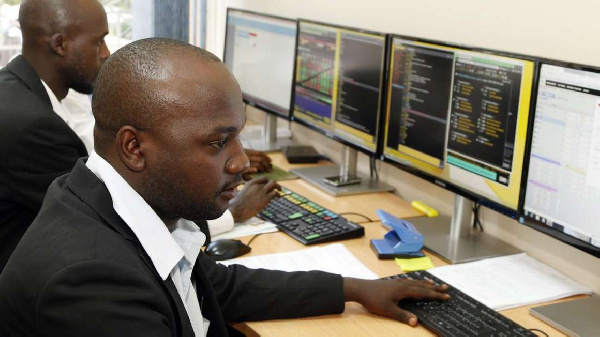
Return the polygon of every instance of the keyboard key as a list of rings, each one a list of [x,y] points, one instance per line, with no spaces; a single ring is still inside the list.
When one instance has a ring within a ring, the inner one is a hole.
[[[304,237],[306,240],[310,240],[315,239],[320,237],[320,235],[315,233],[315,234],[308,235]]]

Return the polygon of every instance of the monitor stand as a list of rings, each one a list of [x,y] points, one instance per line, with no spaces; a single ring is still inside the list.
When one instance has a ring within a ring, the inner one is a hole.
[[[600,297],[595,296],[556,303],[530,309],[530,314],[562,332],[570,336],[597,336],[600,330]]]
[[[440,256],[442,259],[451,264],[461,263],[474,261],[486,258],[520,253],[521,251],[499,239],[480,231],[473,230],[471,225],[473,202],[462,196],[456,195],[454,209],[454,213],[452,218],[446,216],[410,218],[410,222],[414,224],[418,230],[425,238],[425,247]]]
[[[280,151],[282,146],[290,146],[296,144],[290,139],[277,139],[277,116],[266,113],[265,120],[261,134],[257,135],[243,136],[243,141],[244,147],[248,147],[255,150],[266,152],[275,152]]]
[[[343,146],[342,153],[342,166],[336,166],[332,165],[324,166],[316,166],[289,170],[303,179],[330,194],[336,196],[369,193],[388,191],[393,191],[394,187],[367,176],[361,175],[356,173],[357,151],[347,146]],[[332,177],[335,177],[342,181],[341,185],[335,186],[330,182],[326,182],[325,178],[329,178],[333,181]],[[342,184],[349,181],[354,180],[351,184]]]

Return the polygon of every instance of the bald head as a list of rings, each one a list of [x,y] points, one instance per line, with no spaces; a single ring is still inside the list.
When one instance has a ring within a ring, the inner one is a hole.
[[[105,146],[113,140],[118,130],[125,125],[130,125],[142,129],[152,129],[171,117],[177,107],[185,103],[179,93],[170,90],[167,86],[182,81],[181,75],[184,59],[199,64],[208,64],[218,68],[222,68],[225,76],[231,76],[221,61],[211,53],[186,43],[176,40],[160,38],[150,38],[133,42],[120,49],[109,58],[101,70],[96,82],[92,105],[96,124],[94,135],[96,151],[100,153]],[[198,82],[203,82],[202,73],[198,73]],[[202,95],[211,96],[208,87]]]
[[[37,48],[51,37],[54,33],[67,33],[74,34],[76,30],[84,26],[91,15],[93,16],[104,11],[102,5],[96,0],[24,0],[20,7],[19,18],[23,39],[23,49]]]
[[[70,87],[87,95],[92,92],[92,85],[101,65],[110,54],[104,42],[104,36],[108,34],[108,27],[106,13],[98,0],[24,0],[21,5],[19,13],[19,19],[23,37],[22,54],[36,71],[42,80],[48,84],[58,98],[62,99]]]
[[[94,132],[95,151],[109,163],[144,199],[168,226],[180,218],[191,219],[213,219],[221,216],[228,206],[228,202],[235,194],[234,190],[242,180],[241,174],[250,165],[238,136],[246,122],[241,91],[234,77],[220,60],[210,53],[183,42],[167,39],[153,38],[136,41],[120,49],[106,61],[97,78],[92,105],[96,122]]]

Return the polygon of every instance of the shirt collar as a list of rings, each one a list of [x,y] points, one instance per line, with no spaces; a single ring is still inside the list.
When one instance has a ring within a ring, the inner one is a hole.
[[[201,247],[204,243],[206,236],[202,233],[200,229],[194,222],[183,219],[180,219],[171,229],[171,235],[183,251],[184,253],[184,258],[191,268],[193,268],[201,249]]]
[[[205,240],[205,236],[194,223],[182,219],[174,226],[177,228],[192,229],[196,227],[194,244],[197,248],[197,252],[193,255],[195,251],[188,252],[180,247],[165,224],[145,201],[125,180],[111,165],[93,150],[86,165],[98,178],[104,182],[113,200],[113,206],[115,210],[131,229],[152,261],[154,266],[162,279],[166,280],[170,272],[184,256],[193,265]]]

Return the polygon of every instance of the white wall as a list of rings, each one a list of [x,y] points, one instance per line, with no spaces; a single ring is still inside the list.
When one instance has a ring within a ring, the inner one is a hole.
[[[207,21],[207,48],[218,56],[222,55],[225,22],[225,9],[229,6],[292,18],[302,18],[355,27],[439,40],[556,59],[596,66],[600,66],[600,48],[598,35],[600,31],[600,0],[505,0],[501,1],[479,0],[422,0],[416,1],[388,0],[208,0]],[[533,230],[493,211],[485,210],[482,215],[486,232],[497,236],[523,250],[547,264],[568,274],[578,281],[600,293],[600,259],[581,252],[550,237]],[[438,209],[445,214],[451,214],[454,200],[453,194],[385,163],[379,163],[380,178],[396,187],[397,193],[406,200],[422,200]],[[341,147],[337,143],[301,126],[292,123],[294,138],[317,147],[319,151],[339,161]],[[368,165],[366,157],[359,154],[359,170],[366,172]],[[261,114],[252,110],[250,115],[259,118]]]

